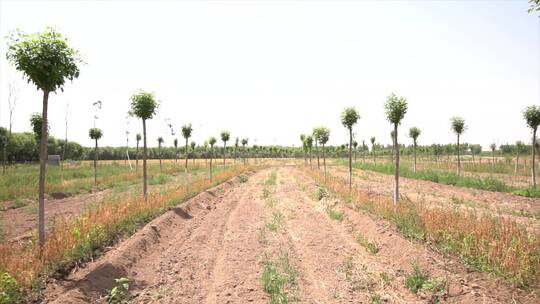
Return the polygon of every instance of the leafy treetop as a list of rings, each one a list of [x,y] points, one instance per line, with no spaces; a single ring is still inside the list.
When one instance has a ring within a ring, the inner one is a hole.
[[[386,116],[389,121],[393,124],[400,124],[406,113],[408,108],[407,101],[404,97],[398,97],[393,93],[388,97],[384,107]]]
[[[330,130],[328,128],[324,127],[319,127],[315,129],[314,134],[316,134],[316,138],[318,142],[324,145],[325,144],[328,142],[330,134]]]
[[[97,128],[91,128],[89,131],[89,137],[94,140],[99,140],[103,135],[103,131],[101,129]]]
[[[460,117],[456,116],[451,118],[451,126],[452,130],[456,135],[460,135],[464,132],[466,131],[467,127],[466,127],[464,119]]]
[[[159,103],[155,100],[154,93],[153,93],[140,90],[131,96],[131,108],[130,115],[138,117],[144,120],[150,119],[156,114]]]
[[[68,46],[67,39],[59,33],[54,28],[48,27],[43,31],[39,33],[27,34],[19,30],[10,34],[8,44],[7,59],[14,65],[16,69],[23,72],[28,79],[28,82],[32,82],[37,88],[47,92],[54,92],[58,89],[63,90],[66,79],[71,81],[79,76],[79,65],[82,61],[77,51]]]
[[[214,137],[210,137],[208,140],[209,143],[212,148],[213,146],[216,142],[216,138]]]
[[[141,139],[141,135],[142,134],[138,133],[136,135],[136,141],[140,141]]]
[[[537,128],[540,124],[540,107],[536,106],[528,106],[523,112],[523,116],[526,121],[527,125],[532,129],[537,129]]]
[[[344,126],[350,130],[351,130],[353,125],[357,123],[358,119],[360,119],[360,116],[354,107],[348,107],[343,110],[343,111],[341,115],[341,121],[343,125]]]
[[[191,137],[193,129],[191,123],[187,124],[186,124],[181,127],[181,131],[184,138],[187,139]]]
[[[421,133],[420,129],[416,127],[411,127],[409,130],[409,138],[410,136],[413,140],[416,145],[417,139]]]
[[[230,132],[226,131],[222,131],[220,135],[221,135],[221,138],[223,142],[227,142],[230,138]]]

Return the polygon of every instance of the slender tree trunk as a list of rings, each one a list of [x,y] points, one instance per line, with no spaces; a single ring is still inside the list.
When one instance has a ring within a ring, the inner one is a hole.
[[[325,155],[325,151],[324,144],[322,144],[322,148],[323,164],[324,168],[325,184],[327,180],[327,172],[326,168]]]
[[[162,173],[162,158],[161,149],[161,145],[160,143],[158,147],[159,161],[160,169],[160,173]]]
[[[457,175],[460,176],[461,174],[461,168],[460,151],[460,137],[458,133],[457,138]]]
[[[376,158],[374,146],[373,144],[372,148],[373,162],[376,163]]]
[[[396,154],[395,170],[394,181],[394,195],[393,200],[395,205],[397,205],[399,200],[399,148],[397,140],[398,136],[398,125],[394,123],[394,136],[393,140],[394,150]]]
[[[319,155],[318,144],[316,139],[315,144],[316,149],[317,165],[317,169],[320,170],[320,166]]]
[[[195,166],[195,148],[193,148],[192,151],[192,164],[194,168]]]
[[[47,118],[48,110],[48,105],[49,91],[43,91],[43,99],[42,120],[40,146],[40,165],[39,188],[39,199],[38,222],[39,240],[40,252],[40,256],[43,257],[45,241],[45,206],[44,202],[45,196],[45,187],[46,171],[47,153],[48,131],[48,122]]]
[[[213,151],[213,147],[211,147],[210,154],[210,182],[212,182],[212,167]]]
[[[536,136],[537,128],[534,128],[533,131],[532,150],[532,157],[531,162],[532,160],[531,174],[532,174],[531,178],[532,188],[535,189],[536,187],[536,173],[535,160],[536,156],[535,154],[536,150],[535,145],[536,147]]]
[[[188,138],[186,138],[185,151],[185,170],[187,170],[188,162]]]
[[[137,141],[136,148],[136,174],[138,171],[138,167],[139,155],[138,151],[139,153],[139,141]]]
[[[97,185],[97,170],[98,152],[98,141],[96,137],[95,142],[95,147],[94,164],[94,177],[95,185]]]
[[[417,158],[416,149],[417,145],[415,140],[414,142],[413,149],[414,158],[414,162],[413,169],[414,174],[416,174],[417,170]]]
[[[6,164],[7,154],[7,150],[8,140],[6,140],[4,144],[3,150],[3,154],[2,169],[2,174],[5,174],[6,170]]]
[[[514,175],[516,176],[518,171],[519,161],[519,149],[516,154],[515,170]]]
[[[309,160],[309,164],[311,170],[312,168],[312,156],[311,149],[309,149],[308,154]]]
[[[226,142],[224,142],[223,155],[223,166],[225,169],[226,163]]]
[[[349,193],[351,193],[352,187],[352,128],[349,128],[349,150]],[[355,162],[356,160],[356,149],[355,151]]]
[[[142,120],[143,124],[143,193],[146,200],[147,198],[147,187],[148,189],[147,180],[147,140],[146,127],[146,123],[145,119]]]

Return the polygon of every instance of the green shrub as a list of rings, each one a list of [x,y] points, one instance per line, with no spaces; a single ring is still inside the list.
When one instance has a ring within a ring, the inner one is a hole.
[[[14,278],[7,273],[0,273],[0,304],[4,304],[17,303],[22,302],[23,298],[21,286],[18,283],[15,278]]]

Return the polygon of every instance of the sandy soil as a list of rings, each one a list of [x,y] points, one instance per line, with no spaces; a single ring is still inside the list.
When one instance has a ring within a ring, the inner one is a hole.
[[[508,193],[488,191],[441,184],[428,181],[404,178],[400,176],[400,195],[405,196],[409,199],[429,204],[442,204],[454,207],[463,208],[475,208],[480,212],[488,210],[488,213],[497,214],[515,219],[533,229],[540,231],[540,199],[519,196]],[[367,190],[373,195],[391,195],[393,182],[393,176],[365,170],[353,169],[354,178],[353,182],[356,186]],[[348,179],[348,169],[340,166],[329,167],[329,172],[337,176]]]
[[[260,171],[250,176],[246,183],[241,183],[236,179],[205,192],[159,217],[98,259],[61,280],[50,282],[45,290],[44,303],[104,303],[115,278],[126,277],[131,280],[130,292],[133,303],[268,303],[269,295],[264,291],[261,280],[264,259],[286,253],[298,277],[294,286],[288,290],[290,302],[319,303],[371,303],[374,298],[380,297],[381,303],[427,303],[436,297],[444,301],[458,303],[511,303],[515,299],[522,303],[538,303],[532,297],[484,274],[469,272],[454,260],[446,258],[418,243],[413,243],[402,237],[389,224],[352,209],[336,199],[313,200],[310,193],[316,189],[315,182],[293,167],[281,167]],[[417,261],[430,277],[444,279],[446,283],[443,291],[437,294],[430,292],[413,293],[406,288],[404,282],[407,275],[411,270],[413,261]],[[379,253],[370,253],[356,240],[359,234],[379,245]],[[328,207],[343,213],[342,221],[331,219],[327,213]],[[271,229],[270,224],[277,213],[282,215],[280,224]],[[266,182],[274,171],[277,175],[277,182],[273,185]]]

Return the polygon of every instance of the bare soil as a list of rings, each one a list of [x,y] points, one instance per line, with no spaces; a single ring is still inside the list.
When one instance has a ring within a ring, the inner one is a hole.
[[[250,176],[247,182],[241,183],[236,179],[204,192],[156,219],[99,258],[60,280],[50,282],[44,292],[44,303],[105,303],[107,294],[114,286],[114,279],[124,277],[130,279],[130,294],[132,303],[269,303],[270,295],[265,292],[261,279],[265,259],[286,254],[292,270],[298,277],[293,285],[286,287],[290,302],[319,303],[372,303],[376,298],[382,303],[428,303],[436,299],[442,302],[469,303],[538,303],[538,299],[487,275],[468,271],[455,260],[441,255],[420,244],[405,239],[387,222],[375,219],[334,198],[326,198],[320,201],[313,198],[317,185],[299,170],[292,167],[280,167],[260,171]],[[414,293],[405,287],[405,281],[415,260],[431,278],[445,281],[442,291],[422,291]],[[358,240],[359,235],[377,244],[379,251],[371,254]],[[343,214],[341,221],[329,218],[329,209]],[[278,181],[274,185],[267,182],[274,171]],[[279,224],[274,226],[277,213],[281,215]]]

